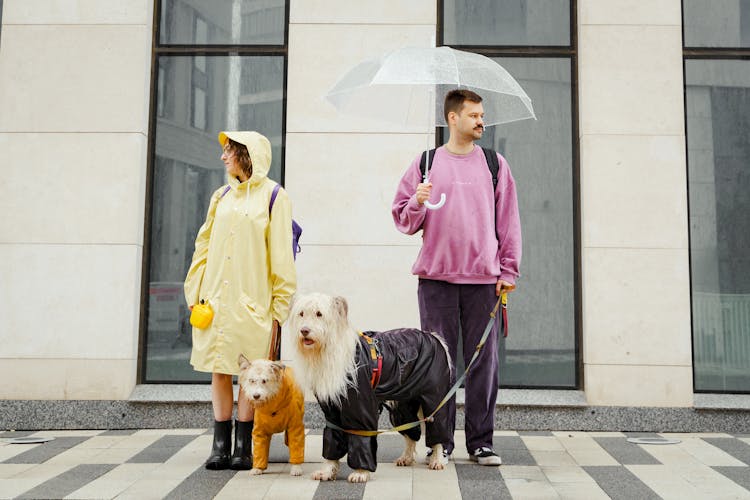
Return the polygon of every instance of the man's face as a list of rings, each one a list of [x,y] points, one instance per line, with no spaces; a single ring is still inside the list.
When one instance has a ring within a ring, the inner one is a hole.
[[[484,113],[482,104],[468,101],[464,101],[463,109],[456,115],[456,131],[466,139],[477,140],[481,139],[484,129],[484,120],[483,122]]]

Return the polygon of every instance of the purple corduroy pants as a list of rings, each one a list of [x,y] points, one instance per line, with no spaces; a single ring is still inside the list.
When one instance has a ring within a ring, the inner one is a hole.
[[[489,314],[497,301],[496,284],[455,284],[437,280],[419,279],[418,298],[422,330],[435,332],[441,335],[447,345],[455,368],[457,357],[458,341],[462,342],[464,364],[468,365],[490,318]],[[472,453],[479,447],[493,447],[494,413],[498,387],[498,324],[496,321],[492,330],[465,380],[465,431],[467,452]],[[453,436],[455,431],[456,405],[455,396],[446,404]],[[450,443],[443,443],[446,451],[452,453],[454,446],[453,439]],[[453,368],[452,384],[458,376]]]

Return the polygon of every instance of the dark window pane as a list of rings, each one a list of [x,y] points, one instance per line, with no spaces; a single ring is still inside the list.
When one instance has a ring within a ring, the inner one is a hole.
[[[566,46],[570,45],[570,2],[566,0],[479,0],[468,2],[460,0],[444,0],[444,44],[449,45],[475,45],[514,46],[531,45]]]
[[[750,391],[750,252],[750,111],[750,60],[686,60],[689,205],[693,335],[695,384],[696,390],[740,392]]]
[[[256,130],[268,137],[273,147],[273,160],[269,177],[280,182],[283,109],[283,56],[160,56],[157,62],[160,68],[170,68],[157,74],[166,81],[157,83],[157,102],[167,103],[162,106],[171,110],[165,117],[157,116],[155,134],[155,156],[153,164],[153,182],[147,339],[146,382],[209,380],[210,376],[193,371],[189,363],[191,344],[191,330],[182,291],[182,284],[192,256],[195,234],[204,220],[211,193],[224,183],[224,169],[217,137],[220,130]],[[203,74],[203,80],[198,84],[190,75]],[[196,69],[205,64],[206,74]]]
[[[160,44],[201,45],[284,45],[285,11],[285,0],[215,0],[211,1],[199,0],[161,0]]]
[[[534,387],[544,386],[573,388],[576,384],[575,305],[575,276],[571,86],[571,61],[567,58],[495,58],[520,84],[532,100],[537,119],[488,127],[478,144],[498,150],[508,161],[517,185],[523,233],[523,259],[518,291],[509,296],[508,313],[510,334],[500,346],[500,385]],[[458,374],[464,370],[460,363]]]
[[[683,0],[684,34],[684,42],[686,47],[750,47],[750,0],[717,1],[713,0]]]

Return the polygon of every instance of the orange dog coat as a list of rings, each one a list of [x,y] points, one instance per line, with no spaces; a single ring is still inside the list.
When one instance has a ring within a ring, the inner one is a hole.
[[[289,463],[294,464],[301,464],[304,460],[305,433],[303,420],[304,416],[304,395],[294,379],[291,367],[285,367],[279,392],[265,404],[255,407],[254,426],[252,433],[253,445],[253,467],[264,470],[267,468],[270,444],[271,438],[273,434],[285,431],[285,443],[289,449],[290,456]]]

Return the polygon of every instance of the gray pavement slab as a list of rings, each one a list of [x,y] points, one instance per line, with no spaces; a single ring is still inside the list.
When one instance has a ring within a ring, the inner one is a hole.
[[[639,445],[628,442],[627,438],[613,437],[595,437],[594,440],[622,465],[645,465],[660,464],[660,462]],[[651,436],[637,436],[640,437],[659,437],[656,435]]]
[[[491,467],[479,466],[475,464],[456,464],[455,467],[462,498],[469,499],[493,499],[503,500],[512,498],[504,479],[500,471],[500,467]]]
[[[139,453],[128,460],[128,463],[162,463],[166,461],[186,445],[195,439],[195,436],[189,435],[167,435],[162,437]]]
[[[750,465],[750,444],[735,438],[703,438],[703,440],[727,453],[735,458],[748,465]]]
[[[536,461],[529,451],[522,439],[516,436],[495,436],[493,439],[493,447],[495,452],[501,457],[503,464],[510,465],[536,465]]]
[[[51,458],[60,454],[74,447],[87,440],[89,437],[74,437],[59,437],[53,440],[40,445],[36,445],[27,451],[14,456],[2,462],[12,464],[35,464],[45,462]],[[7,445],[10,446],[20,446],[18,445]]]
[[[113,469],[115,464],[83,464],[75,467],[23,493],[15,498],[26,499],[37,499],[62,498],[66,496]]]
[[[164,498],[171,500],[201,500],[213,498],[239,471],[227,470],[213,471],[205,469],[203,466],[199,466]]]
[[[613,500],[630,500],[634,499],[645,500],[658,500],[661,498],[655,492],[640,480],[631,472],[622,466],[591,466],[583,468],[587,474],[593,478],[602,490]]]

